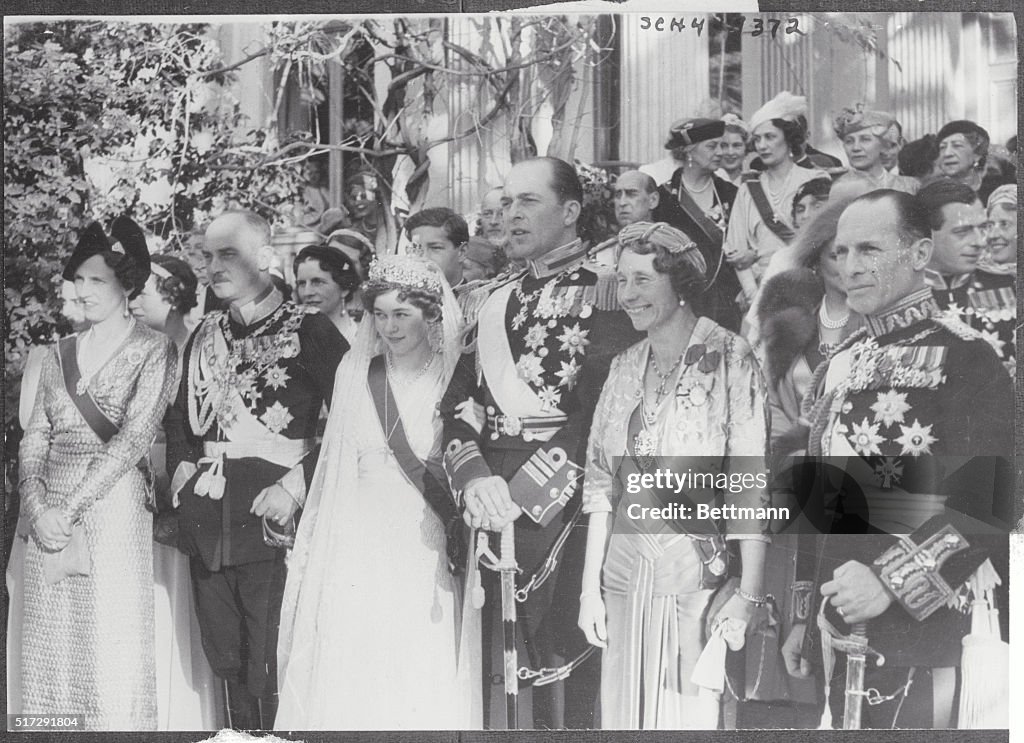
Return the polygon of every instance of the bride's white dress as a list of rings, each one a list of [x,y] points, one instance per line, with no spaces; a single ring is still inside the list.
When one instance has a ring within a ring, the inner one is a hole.
[[[346,420],[340,442],[331,440],[330,425],[313,488],[321,488],[319,503],[304,515],[289,570],[282,621],[280,704],[276,724],[279,729],[453,729],[479,727],[479,613],[469,610],[463,623],[463,589],[447,570],[444,526],[402,471],[391,452],[365,380],[347,391],[341,410],[331,411]],[[441,375],[430,374],[406,386],[392,385],[407,439],[419,459],[438,455],[441,422],[434,408],[443,393]]]

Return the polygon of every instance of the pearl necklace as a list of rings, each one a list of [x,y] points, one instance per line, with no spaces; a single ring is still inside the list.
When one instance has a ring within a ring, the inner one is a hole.
[[[764,180],[766,193],[777,211],[787,192],[788,185],[794,173],[794,169],[798,167],[794,162],[791,166],[789,171],[782,181],[778,191],[774,190],[771,185],[772,179],[766,171]]]
[[[687,184],[685,176],[681,176],[681,182],[684,188],[689,192],[693,194],[703,193],[708,190],[709,187],[713,185],[713,178],[709,175],[704,186],[698,189]]]
[[[388,373],[395,382],[401,381],[404,384],[413,384],[426,374],[428,370],[432,367],[437,357],[435,354],[431,354],[425,364],[416,372],[411,376],[406,376],[400,375],[395,365],[392,354],[389,351],[385,356]]]
[[[848,323],[850,315],[849,311],[839,320],[834,320],[829,316],[825,300],[823,299],[819,308],[818,314],[821,325],[825,328],[831,330],[836,330],[844,328]]]

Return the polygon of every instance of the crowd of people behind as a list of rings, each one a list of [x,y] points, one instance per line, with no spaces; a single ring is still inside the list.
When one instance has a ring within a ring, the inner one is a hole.
[[[1013,164],[995,161],[986,129],[963,119],[908,144],[892,114],[857,106],[834,117],[849,166],[809,145],[806,99],[783,91],[749,117],[686,118],[669,127],[665,159],[618,173],[611,184],[616,233],[604,241],[579,239],[585,194],[573,165],[543,156],[515,163],[469,219],[446,207],[426,208],[406,218],[398,245],[384,244],[374,175],[360,170],[346,178],[345,208],[335,209],[311,176],[303,229],[277,235],[252,211],[227,210],[205,230],[200,275],[182,258],[149,253],[144,231],[126,216],[85,229],[64,268],[63,313],[75,333],[30,354],[21,385],[18,529],[8,564],[8,711],[35,715],[81,713],[92,729],[389,729],[534,728],[905,727],[998,726],[1009,699],[992,684],[981,694],[959,641],[983,626],[1006,637],[1007,530],[1021,515],[1012,490],[1016,302],[1017,188]],[[836,475],[822,466],[788,484],[712,492],[715,504],[744,509],[738,518],[638,520],[631,514],[667,506],[665,489],[635,485],[667,465],[755,475],[837,457],[848,462]],[[853,479],[873,509],[853,535],[777,533],[764,511],[804,488],[810,476],[821,499]],[[859,639],[886,661],[863,672],[868,702],[851,713],[843,659]]]

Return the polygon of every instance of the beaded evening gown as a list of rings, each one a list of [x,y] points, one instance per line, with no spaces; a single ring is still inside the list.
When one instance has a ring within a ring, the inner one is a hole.
[[[105,444],[87,423],[67,391],[56,351],[46,354],[36,404],[21,446],[22,517],[32,519],[50,507],[60,509],[83,534],[89,563],[88,574],[70,575],[52,583],[46,578],[44,553],[35,539],[29,540],[25,556],[24,625],[21,653],[24,714],[85,714],[85,728],[107,730],[145,730],[157,727],[154,661],[152,515],[146,508],[147,482],[137,465],[148,450],[171,395],[175,377],[176,356],[169,338],[138,324],[111,357],[84,385],[102,413],[120,429]]]

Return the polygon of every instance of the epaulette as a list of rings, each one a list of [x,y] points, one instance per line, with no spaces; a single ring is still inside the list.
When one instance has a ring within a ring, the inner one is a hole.
[[[584,300],[593,305],[598,311],[615,311],[621,309],[617,297],[617,284],[615,271],[607,266],[589,260],[584,265],[585,269],[595,274],[597,281],[584,289]]]
[[[479,311],[482,306],[491,293],[490,284],[484,284],[464,293],[459,302],[467,326],[475,325]]]
[[[932,320],[961,339],[966,340],[977,340],[983,337],[981,333],[974,329],[954,315],[948,312],[944,312],[932,316]]]

